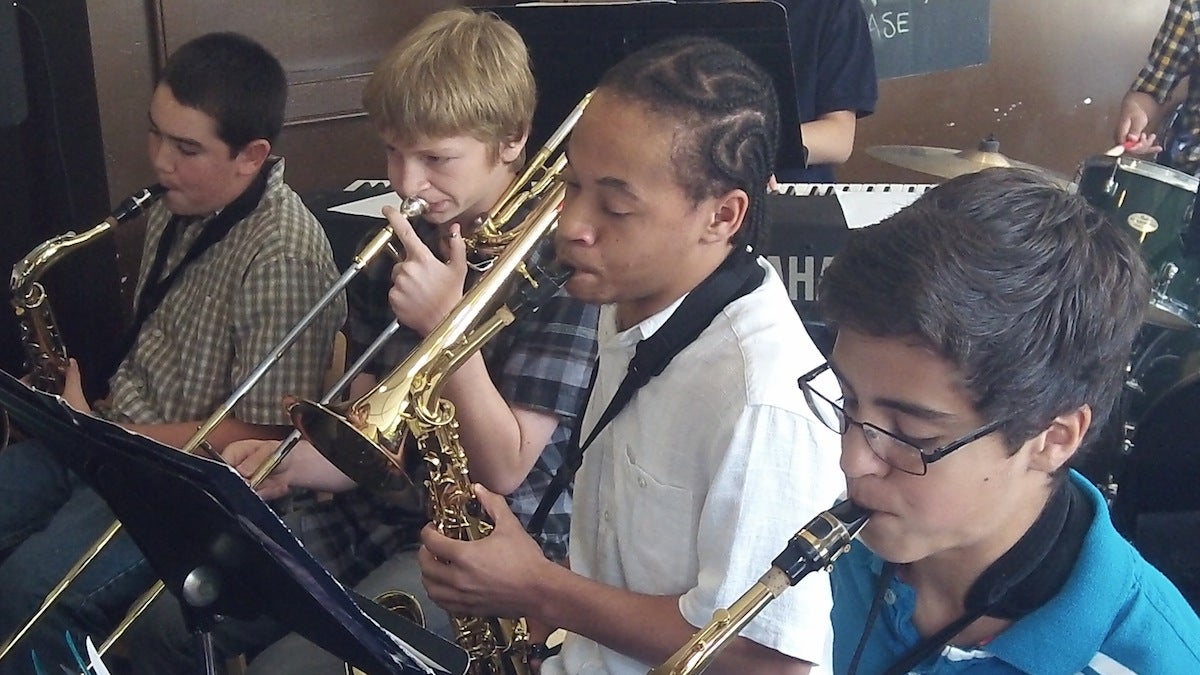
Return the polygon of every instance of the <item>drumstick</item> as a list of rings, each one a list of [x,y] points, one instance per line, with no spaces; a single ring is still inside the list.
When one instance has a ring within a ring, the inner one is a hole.
[[[1111,148],[1103,153],[1105,156],[1118,157],[1124,154],[1127,149],[1127,143],[1119,144]]]
[[[1124,154],[1129,149],[1137,145],[1138,141],[1134,140],[1127,140],[1117,145],[1102,153],[1107,156],[1118,157]]]

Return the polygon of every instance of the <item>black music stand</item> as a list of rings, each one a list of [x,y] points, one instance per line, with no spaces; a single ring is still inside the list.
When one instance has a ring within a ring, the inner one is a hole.
[[[704,35],[722,40],[748,56],[772,76],[779,102],[781,135],[777,166],[806,167],[807,153],[800,139],[795,79],[785,7],[775,2],[717,2],[615,2],[611,4],[552,3],[477,8],[495,13],[517,29],[529,49],[538,90],[538,99],[529,146],[538,148],[607,70],[633,51],[668,38],[685,35]]]
[[[468,658],[464,650],[392,614],[370,600],[350,594],[314,560],[269,507],[246,484],[236,472],[219,462],[185,454],[103,420],[76,412],[57,397],[31,389],[5,373],[0,373],[0,405],[33,436],[44,439],[74,471],[103,497],[170,591],[179,599],[189,627],[198,634],[205,649],[206,668],[211,668],[211,642],[207,633],[223,616],[250,619],[266,614],[341,659],[372,675],[391,675],[432,672],[466,673]],[[419,657],[435,665],[431,671],[419,664]]]

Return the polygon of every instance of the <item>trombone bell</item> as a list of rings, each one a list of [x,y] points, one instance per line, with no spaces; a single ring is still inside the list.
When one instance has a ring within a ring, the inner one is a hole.
[[[298,401],[289,406],[288,411],[297,429],[335,466],[360,486],[372,490],[387,491],[405,489],[413,484],[405,468],[404,448],[409,434],[403,433],[395,438],[383,433],[378,427],[363,420],[356,420],[351,410],[362,402],[333,405],[326,405],[310,401]]]

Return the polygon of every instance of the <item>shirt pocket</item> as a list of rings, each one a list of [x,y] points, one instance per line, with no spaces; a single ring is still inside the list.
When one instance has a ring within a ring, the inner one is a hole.
[[[630,591],[657,594],[681,594],[695,585],[697,573],[696,553],[693,534],[697,528],[693,491],[666,482],[671,476],[659,477],[636,462],[627,447],[617,462],[616,473],[619,501],[609,505],[601,517],[606,521],[615,521],[618,526],[617,535],[623,570]]]

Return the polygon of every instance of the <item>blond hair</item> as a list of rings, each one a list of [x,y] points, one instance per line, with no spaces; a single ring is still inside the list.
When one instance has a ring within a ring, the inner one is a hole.
[[[363,104],[377,130],[399,143],[466,135],[490,145],[496,153],[502,144],[522,139],[529,132],[537,94],[526,47],[517,31],[494,14],[459,8],[433,13],[403,38],[380,63],[364,90]]]

